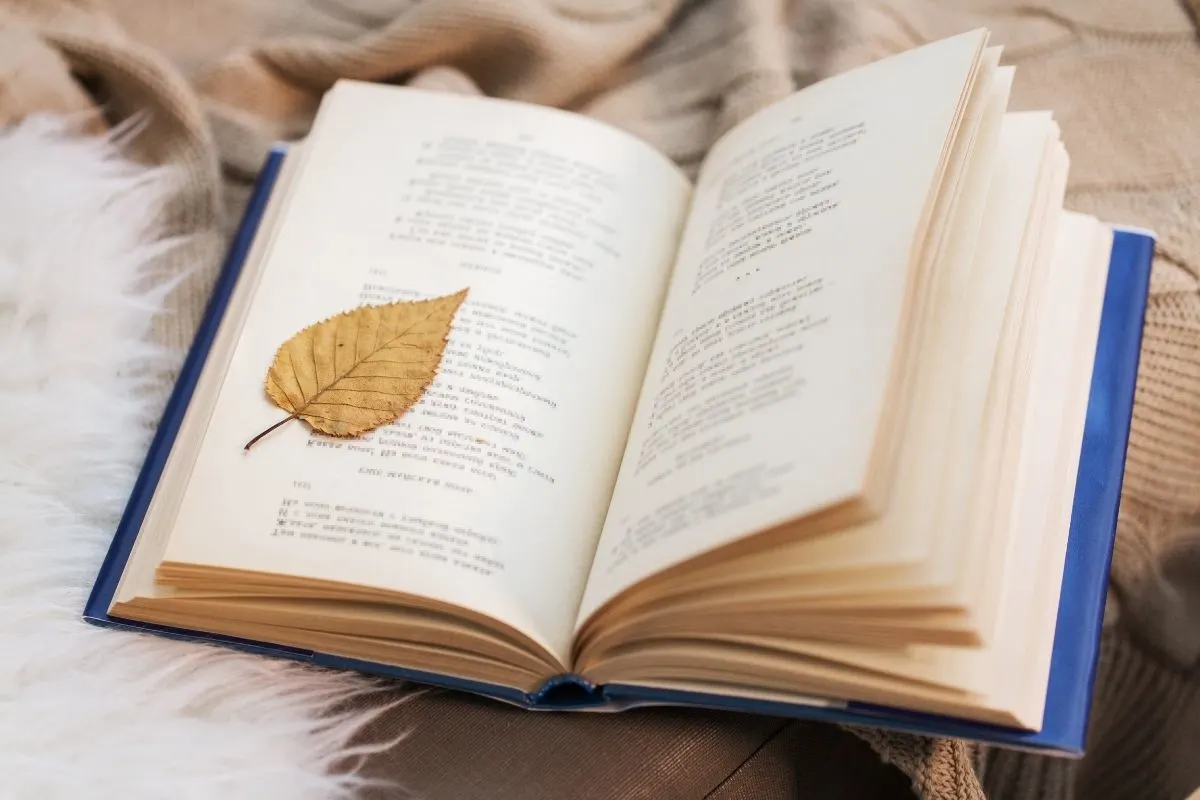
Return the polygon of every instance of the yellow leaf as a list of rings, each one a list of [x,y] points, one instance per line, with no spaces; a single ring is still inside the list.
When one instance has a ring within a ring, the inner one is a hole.
[[[317,431],[337,437],[355,437],[395,420],[417,403],[434,378],[441,361],[454,316],[467,296],[466,288],[456,294],[419,301],[405,301],[376,306],[362,306],[304,328],[280,347],[264,381],[267,396],[290,415],[250,440],[244,448],[248,449],[266,434],[294,419],[303,419]]]

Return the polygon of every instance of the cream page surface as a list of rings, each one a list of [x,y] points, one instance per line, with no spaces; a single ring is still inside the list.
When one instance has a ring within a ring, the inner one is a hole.
[[[616,594],[652,574],[741,537],[855,497],[864,485],[896,349],[915,238],[951,132],[985,38],[972,32],[830,79],[763,111],[732,131],[713,149],[702,170],[620,474],[580,614],[580,622]]]

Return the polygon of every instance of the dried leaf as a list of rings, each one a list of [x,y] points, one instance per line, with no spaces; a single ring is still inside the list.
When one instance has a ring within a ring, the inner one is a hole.
[[[256,436],[244,448],[248,449],[266,434],[294,419],[303,419],[316,430],[337,437],[355,437],[395,420],[417,403],[434,378],[441,361],[454,316],[468,294],[466,289],[455,294],[424,300],[358,307],[305,328],[280,347],[264,381],[267,396],[290,415]]]

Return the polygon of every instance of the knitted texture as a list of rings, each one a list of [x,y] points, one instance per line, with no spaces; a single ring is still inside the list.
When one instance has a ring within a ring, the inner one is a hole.
[[[82,124],[95,126],[133,119],[143,127],[128,145],[144,161],[177,166],[184,178],[169,213],[175,231],[192,235],[190,246],[165,256],[160,269],[179,280],[170,315],[156,323],[159,343],[185,347],[203,313],[224,240],[238,216],[250,182],[272,141],[303,136],[324,91],[339,77],[418,84],[450,91],[473,91],[569,108],[615,124],[649,141],[694,174],[710,144],[733,124],[800,86],[885,55],[977,26],[991,27],[1017,71],[1015,106],[1054,109],[1072,158],[1068,206],[1115,221],[1144,225],[1160,233],[1112,576],[1111,627],[1105,638],[1088,757],[1078,762],[976,748],[965,744],[855,729],[885,760],[903,770],[923,797],[1015,797],[1179,797],[1200,783],[1196,661],[1200,648],[1200,270],[1200,47],[1187,0],[874,0],[864,3],[847,0],[342,0],[107,0],[0,0],[0,125],[43,110],[77,114]]]

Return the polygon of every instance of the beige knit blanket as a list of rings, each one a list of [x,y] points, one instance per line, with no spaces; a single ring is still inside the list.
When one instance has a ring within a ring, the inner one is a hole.
[[[157,331],[163,344],[186,347],[201,313],[229,230],[270,143],[303,135],[323,91],[340,77],[421,84],[563,106],[607,120],[642,137],[694,172],[711,141],[747,114],[807,83],[878,57],[983,24],[992,29],[1017,71],[1016,105],[1054,109],[1073,160],[1068,204],[1108,219],[1151,227],[1160,234],[1115,559],[1112,596],[1087,758],[1071,762],[866,730],[857,731],[882,758],[904,770],[924,797],[1058,797],[1183,798],[1200,783],[1200,362],[1200,44],[1186,0],[671,0],[11,0],[0,0],[0,125],[37,111],[81,112],[80,120],[98,129],[131,120],[142,127],[130,144],[140,158],[179,167],[187,178],[170,212],[177,231],[192,235],[192,245],[162,265],[174,275],[193,268]]]

